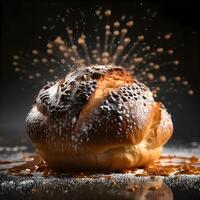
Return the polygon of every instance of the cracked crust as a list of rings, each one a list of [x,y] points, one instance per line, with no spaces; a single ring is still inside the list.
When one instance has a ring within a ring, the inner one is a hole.
[[[87,169],[92,170],[113,170],[143,166],[151,162],[159,157],[162,147],[172,135],[173,129],[171,118],[164,107],[161,104],[154,101],[151,91],[143,84],[134,79],[128,71],[121,67],[109,66],[91,66],[78,69],[70,73],[62,80],[48,84],[41,89],[35,103],[26,120],[27,131],[36,148],[41,156],[51,168],[81,170]]]

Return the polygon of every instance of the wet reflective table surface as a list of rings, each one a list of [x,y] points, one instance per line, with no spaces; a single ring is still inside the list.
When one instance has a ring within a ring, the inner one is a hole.
[[[24,146],[17,147],[0,147],[0,199],[165,199],[169,200],[174,199],[200,199],[200,175],[197,169],[196,174],[184,173],[188,171],[177,174],[173,172],[169,175],[153,175],[146,174],[140,169],[134,171],[114,172],[97,172],[72,174],[68,173],[43,175],[45,174],[40,171],[35,171],[34,173],[30,174],[28,170],[23,173],[10,173],[5,169],[9,169],[15,166],[20,166],[24,158],[29,158],[34,155]],[[200,157],[200,145],[196,145],[192,147],[175,147],[171,146],[164,149],[163,155],[176,155],[176,158],[188,157],[195,156],[196,159]],[[200,162],[196,162],[198,168]],[[173,159],[169,161],[172,163]]]

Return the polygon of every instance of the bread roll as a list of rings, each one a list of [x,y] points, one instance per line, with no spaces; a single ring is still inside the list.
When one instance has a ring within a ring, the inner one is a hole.
[[[27,132],[41,157],[45,160],[49,167],[58,170],[118,170],[144,166],[158,158],[164,145],[172,135],[173,130],[173,126],[171,118],[162,104],[154,100],[152,93],[145,85],[139,82],[124,68],[116,66],[112,66],[94,65],[96,66],[82,67],[78,68],[66,75],[64,79],[49,83],[43,87],[36,98],[36,102],[33,106],[26,119]]]

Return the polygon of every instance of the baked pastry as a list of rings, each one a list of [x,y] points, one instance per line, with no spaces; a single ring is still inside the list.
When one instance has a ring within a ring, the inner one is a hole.
[[[113,170],[126,169],[134,167],[140,167],[148,164],[158,158],[164,145],[172,135],[173,130],[173,126],[171,118],[162,104],[154,100],[152,93],[145,85],[137,81],[124,67],[114,66],[93,65],[95,66],[83,67],[78,68],[66,75],[64,79],[49,83],[43,87],[36,98],[36,102],[33,106],[26,119],[27,132],[41,157],[45,160],[50,168],[61,170]]]

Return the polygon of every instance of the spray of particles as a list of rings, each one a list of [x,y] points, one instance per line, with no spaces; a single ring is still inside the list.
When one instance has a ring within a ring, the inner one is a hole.
[[[161,43],[168,43],[173,38],[173,34],[171,32],[159,35],[155,37],[155,44],[150,44],[145,38],[145,34],[134,35],[135,22],[132,16],[129,17],[125,15],[119,16],[119,20],[112,20],[112,11],[109,9],[104,10],[100,7],[92,12],[96,19],[96,26],[90,31],[93,31],[92,36],[84,33],[81,28],[85,25],[87,28],[87,23],[84,21],[80,27],[75,20],[75,27],[71,28],[67,26],[66,21],[71,15],[71,10],[67,8],[65,16],[59,15],[56,16],[56,22],[62,22],[66,26],[64,37],[56,36],[54,39],[47,42],[45,50],[32,49],[31,54],[23,54],[21,51],[13,56],[13,63],[14,69],[18,74],[20,79],[32,81],[39,80],[49,80],[61,78],[68,72],[78,67],[93,65],[116,65],[124,67],[130,70],[135,78],[149,86],[155,95],[161,90],[166,92],[173,91],[177,91],[176,86],[183,86],[182,89],[186,90],[189,95],[193,95],[194,91],[190,87],[189,83],[182,77],[178,75],[172,75],[172,73],[164,73],[171,71],[176,72],[179,67],[179,60],[175,58],[174,52],[174,48],[165,48],[158,45]],[[55,29],[56,25],[42,26],[43,31],[51,31]],[[80,21],[86,15],[80,10]],[[156,15],[155,11],[151,16],[152,20]],[[53,18],[49,18],[48,21],[51,22]],[[102,27],[98,26],[103,23]],[[41,39],[41,35],[37,38]]]

